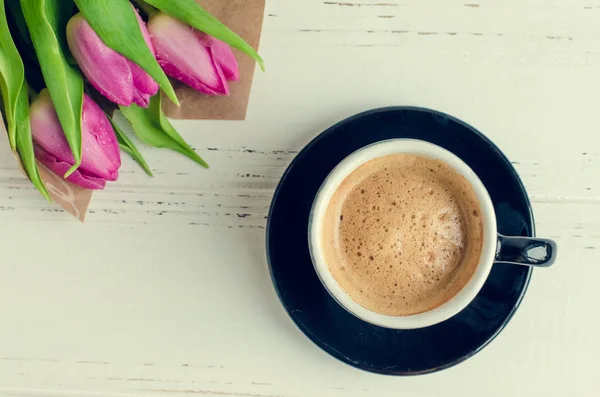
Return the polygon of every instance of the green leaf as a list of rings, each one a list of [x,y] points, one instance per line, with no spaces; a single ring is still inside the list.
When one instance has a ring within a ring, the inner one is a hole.
[[[153,176],[153,175],[147,163],[135,145],[120,128],[107,113],[107,116],[111,123],[115,132],[120,148],[131,156],[144,170],[149,176]]]
[[[144,143],[159,148],[167,148],[181,153],[205,168],[209,167],[207,163],[190,147],[169,122],[161,108],[161,95],[156,95],[150,99],[149,107],[145,109],[134,104],[129,107],[120,106],[120,110],[132,125],[135,133]]]
[[[13,151],[16,149],[16,121],[15,123],[17,101],[24,81],[24,66],[8,27],[8,23],[4,4],[4,0],[0,0],[0,86],[7,122],[10,146]]]
[[[17,131],[16,136],[16,145],[18,154],[21,160],[22,165],[33,184],[48,201],[52,200],[39,174],[36,161],[33,144],[31,128],[30,122],[29,107],[28,89],[26,83],[24,83],[18,98],[16,112]]]
[[[160,86],[166,94],[175,104],[179,105],[175,92],[167,77],[146,44],[133,8],[128,0],[74,0],[80,11],[94,30],[106,45],[135,63],[144,69]]]
[[[20,4],[20,0],[6,0],[6,8],[10,17],[9,24],[10,26],[15,28],[18,37],[13,37],[15,41],[20,41],[24,48],[25,46],[26,55],[31,57],[35,59],[35,54],[32,47],[32,43],[29,34],[26,23]]]
[[[258,62],[264,72],[264,62],[257,52],[247,43],[235,33],[208,12],[194,0],[143,0],[148,3],[167,14],[193,27],[218,39],[225,42],[231,46],[244,52]]]
[[[83,99],[83,80],[80,74],[69,65],[65,54],[69,54],[66,43],[65,32],[67,23],[73,12],[73,3],[69,0],[21,0],[21,6],[46,84],[66,138],[73,154],[75,161],[74,166],[65,174],[65,178],[72,174],[79,166],[81,162],[81,123]]]
[[[34,185],[46,199],[50,201],[50,197],[38,172],[33,146],[29,116],[29,110],[28,87],[24,78],[24,66],[21,58],[16,48],[12,37],[8,29],[4,0],[0,0],[0,90],[7,120],[10,144],[13,151],[18,153],[25,171]]]

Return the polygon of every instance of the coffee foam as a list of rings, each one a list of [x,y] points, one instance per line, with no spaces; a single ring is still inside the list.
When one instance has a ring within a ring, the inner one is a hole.
[[[483,222],[480,216],[480,206],[471,185],[450,166],[437,160],[411,154],[395,154],[372,160],[358,168],[344,180],[332,197],[323,220],[324,253],[331,273],[340,285],[354,301],[375,312],[391,315],[410,315],[430,310],[448,301],[469,281],[478,264],[483,244]]]

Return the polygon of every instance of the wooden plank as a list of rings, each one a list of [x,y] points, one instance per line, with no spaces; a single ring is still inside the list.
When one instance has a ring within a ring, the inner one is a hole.
[[[270,0],[267,5],[261,49],[269,72],[256,74],[247,118],[245,122],[175,121],[175,125],[213,167],[208,172],[169,152],[144,148],[144,153],[157,177],[148,179],[129,159],[125,159],[120,181],[94,197],[86,225],[81,225],[41,199],[16,168],[7,145],[0,145],[0,305],[0,396],[286,396],[467,396],[587,396],[596,390],[597,357],[600,352],[600,315],[591,306],[600,300],[600,291],[593,282],[600,278],[600,140],[597,130],[597,108],[600,103],[600,0],[521,0],[464,2],[453,0]],[[514,163],[531,195],[539,234],[559,240],[560,258],[554,269],[535,271],[525,302],[505,331],[483,352],[455,368],[430,376],[402,379],[365,374],[336,361],[317,348],[292,324],[278,301],[269,280],[264,253],[264,226],[272,193],[287,164],[311,138],[340,119],[365,109],[390,105],[417,105],[438,109],[460,117],[490,136]]]

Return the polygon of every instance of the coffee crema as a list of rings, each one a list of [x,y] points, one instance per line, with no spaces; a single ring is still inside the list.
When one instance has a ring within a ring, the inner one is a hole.
[[[467,180],[450,166],[441,161],[413,154],[394,154],[372,160],[362,165],[345,178],[332,197],[323,220],[323,251],[330,271],[343,290],[356,302],[369,310],[386,315],[404,316],[426,312],[439,306],[451,299],[467,284],[478,265],[483,247],[483,222],[480,215],[480,205],[473,189]]]

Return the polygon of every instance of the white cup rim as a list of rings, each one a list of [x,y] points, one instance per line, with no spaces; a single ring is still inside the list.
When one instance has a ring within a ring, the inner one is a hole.
[[[444,148],[422,140],[401,138],[380,141],[359,149],[341,161],[327,177],[321,186],[314,200],[309,219],[308,232],[308,239],[311,258],[317,275],[328,292],[343,308],[360,319],[375,325],[395,329],[412,329],[430,326],[444,321],[454,316],[467,307],[480,291],[487,279],[493,265],[496,253],[497,237],[496,217],[492,201],[484,185],[474,171],[460,158]],[[429,311],[407,316],[394,316],[378,313],[368,309],[352,300],[333,277],[325,260],[321,244],[322,238],[321,220],[334,193],[346,177],[360,166],[368,161],[388,155],[402,153],[420,155],[440,160],[451,166],[470,183],[480,204],[484,229],[483,247],[479,263],[471,278],[455,296],[441,305]]]

